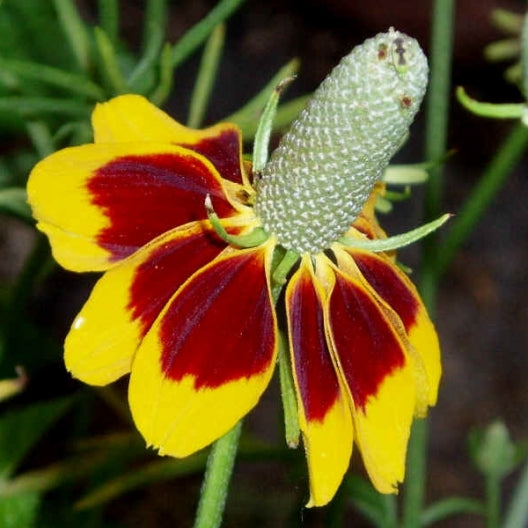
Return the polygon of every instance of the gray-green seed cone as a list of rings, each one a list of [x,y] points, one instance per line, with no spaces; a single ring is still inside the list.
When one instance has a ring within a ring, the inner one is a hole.
[[[302,253],[317,253],[327,248],[344,234],[361,211],[374,185],[403,141],[425,94],[428,71],[427,60],[416,40],[392,29],[366,41],[352,50],[319,86],[309,103],[283,138],[263,170],[257,185],[255,211],[268,233],[276,235],[278,243],[286,248]]]

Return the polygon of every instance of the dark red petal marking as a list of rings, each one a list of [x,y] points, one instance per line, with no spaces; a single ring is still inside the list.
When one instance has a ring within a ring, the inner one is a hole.
[[[287,307],[289,315],[289,329],[293,352],[295,373],[305,414],[308,421],[322,421],[339,396],[339,388],[338,381],[325,338],[322,306],[315,289],[309,272],[305,268],[293,287],[287,298]]]
[[[205,156],[216,168],[222,178],[230,180],[236,183],[242,184],[241,163],[241,138],[237,129],[230,128],[213,137],[204,139],[195,143],[181,145]]]
[[[383,380],[396,369],[404,365],[405,357],[400,344],[390,326],[373,299],[358,285],[336,273],[336,283],[330,297],[329,311],[331,328],[337,354],[356,407],[363,410],[370,396],[374,396]]]
[[[207,387],[214,388],[231,381],[253,376],[265,371],[273,357],[276,343],[276,330],[265,272],[265,250],[260,248],[233,254],[227,258],[221,259],[199,273],[184,286],[173,300],[161,321],[159,335],[162,348],[161,363],[162,370],[168,378],[178,381],[188,374],[195,377],[195,389]]]
[[[396,265],[375,256],[357,252],[352,252],[351,254],[356,264],[367,281],[387,304],[393,308],[400,317],[405,328],[408,329],[415,323],[419,309],[419,305],[415,296],[404,283],[392,267]]]
[[[148,330],[155,319],[175,292],[193,273],[210,262],[225,248],[226,244],[210,232],[204,231],[193,232],[190,236],[184,236],[170,240],[154,250],[146,261],[137,268],[131,286],[128,308],[132,311],[133,318],[141,320],[143,335]]]
[[[88,183],[87,187],[92,197],[92,203],[102,208],[110,221],[110,226],[102,230],[98,236],[98,241],[100,245],[111,252],[114,260],[119,260],[129,255],[160,234],[194,220],[204,219],[206,215],[204,201],[207,194],[211,195],[215,210],[220,217],[230,216],[236,212],[227,200],[219,182],[204,163],[192,155],[169,153],[165,154],[127,156],[119,158],[98,169]]]

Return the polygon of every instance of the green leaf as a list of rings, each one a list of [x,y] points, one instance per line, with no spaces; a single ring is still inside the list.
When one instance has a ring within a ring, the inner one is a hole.
[[[87,97],[94,100],[101,101],[105,99],[105,93],[99,86],[87,78],[81,75],[68,72],[60,69],[30,61],[11,60],[0,58],[0,69],[24,80],[38,81],[46,83],[54,87],[61,88],[73,93]]]
[[[284,79],[293,76],[297,73],[299,66],[299,60],[293,59],[282,67],[265,86],[262,90],[249,101],[239,110],[222,120],[228,122],[237,124],[242,130],[243,135],[246,139],[255,134],[260,114],[278,84]]]
[[[371,484],[361,477],[353,474],[347,474],[343,482],[346,488],[346,492],[348,499],[362,515],[373,523],[376,527],[383,527],[387,526],[385,515],[386,507],[384,501],[383,496],[374,489]]]
[[[349,237],[343,237],[339,240],[342,244],[348,247],[362,249],[375,252],[380,252],[391,251],[409,245],[435,231],[451,218],[452,214],[445,214],[434,220],[408,232],[383,239],[357,239]]]
[[[29,492],[27,493],[11,497],[4,497],[0,498],[0,526],[3,528],[32,528],[36,526],[36,519],[41,500],[40,494]]]
[[[64,398],[42,403],[38,403],[5,413],[0,416],[0,479],[11,475],[26,455],[35,445],[49,428],[68,410],[72,402],[72,398]]]
[[[484,56],[488,61],[495,62],[514,59],[518,57],[520,53],[520,45],[518,37],[513,38],[503,39],[488,44],[484,49]]]
[[[259,120],[257,129],[255,135],[253,153],[253,168],[256,173],[260,172],[264,167],[268,160],[269,152],[269,143],[279,102],[280,96],[284,89],[294,80],[293,76],[280,80],[271,94]]]
[[[524,17],[521,34],[521,57],[522,91],[525,99],[528,99],[528,13]]]
[[[424,183],[428,178],[428,173],[425,167],[420,164],[404,164],[400,165],[392,164],[385,169],[383,176],[383,180],[385,183],[399,185],[412,185]]]
[[[171,459],[159,459],[136,468],[132,471],[124,474],[114,479],[109,480],[104,483],[85,495],[75,504],[75,508],[82,510],[88,509],[108,502],[132,490],[146,486],[150,484],[167,480],[186,475],[193,474],[202,470],[205,466],[207,458],[207,452],[201,452],[181,460]]]
[[[499,104],[483,102],[478,101],[470,97],[465,91],[463,87],[458,87],[456,93],[457,98],[462,105],[468,110],[474,114],[479,116],[500,119],[517,119],[522,118],[526,111],[526,105],[523,103],[510,103]]]
[[[167,13],[167,0],[147,0],[145,10],[145,19],[143,31],[142,46],[143,51],[146,53],[147,49],[151,46],[151,41],[159,37],[156,35],[152,35],[152,31],[160,34],[161,39],[163,39],[168,18]]]
[[[143,54],[128,77],[126,82],[130,88],[131,92],[145,94],[152,85],[154,80],[154,72],[163,44],[163,29],[159,26],[153,26],[148,34],[149,38],[146,44]]]
[[[61,26],[69,42],[70,46],[79,65],[82,71],[88,71],[90,62],[90,45],[88,32],[85,24],[76,8],[75,3],[71,0],[53,0]]]
[[[63,115],[77,117],[89,118],[92,107],[88,104],[69,99],[45,97],[15,96],[0,96],[0,114],[4,113],[9,114],[17,114],[23,117],[38,117],[42,114]]]
[[[216,26],[225,20],[242,4],[244,0],[221,0],[208,14],[189,30],[184,35],[173,47],[171,51],[171,58],[172,68],[176,67],[180,64],[204,42]]]
[[[72,68],[72,59],[70,47],[64,45],[64,35],[58,22],[57,15],[52,2],[46,1],[24,0],[2,0],[0,15],[0,56],[11,59],[28,59],[53,65],[67,69]]]
[[[25,189],[16,187],[0,189],[0,213],[16,217],[29,223],[33,224],[32,212],[30,207],[27,203],[27,195]]]
[[[172,88],[174,75],[173,74],[174,68],[171,62],[171,47],[167,42],[163,47],[159,63],[159,81],[158,85],[150,96],[150,99],[155,105],[160,106],[164,103],[169,96]]]
[[[213,30],[204,48],[199,70],[195,82],[193,91],[191,97],[188,121],[187,126],[191,128],[199,128],[202,124],[207,107],[214,84],[223,49],[225,37],[225,26],[219,23]]]
[[[119,33],[119,5],[118,0],[98,0],[98,10],[100,25],[107,35],[111,42],[115,45],[118,43]]]
[[[491,15],[491,20],[494,25],[503,32],[509,34],[514,35],[518,35],[521,30],[523,22],[523,16],[517,13],[504,9],[493,9]]]
[[[95,39],[100,59],[100,68],[114,94],[116,95],[125,93],[129,91],[127,84],[120,67],[118,58],[115,47],[109,37],[103,29],[99,27],[94,28]]]
[[[486,511],[485,506],[479,501],[473,499],[462,497],[450,497],[434,503],[429,506],[422,512],[421,519],[422,526],[430,526],[449,517],[464,514],[470,514],[485,515]]]
[[[293,448],[298,447],[300,434],[297,403],[289,354],[288,344],[282,332],[279,333],[279,370],[281,393],[281,398],[284,414],[285,436],[288,447]]]

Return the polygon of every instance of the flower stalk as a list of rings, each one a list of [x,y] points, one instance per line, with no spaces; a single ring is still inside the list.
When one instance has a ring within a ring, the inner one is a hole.
[[[231,476],[233,469],[240,435],[243,421],[239,421],[232,430],[216,441],[211,450],[208,461],[203,485],[196,517],[194,528],[218,528],[221,524]]]

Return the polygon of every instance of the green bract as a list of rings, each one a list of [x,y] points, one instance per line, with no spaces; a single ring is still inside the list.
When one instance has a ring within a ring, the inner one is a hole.
[[[379,180],[390,159],[399,148],[419,107],[426,89],[428,69],[426,57],[415,40],[391,28],[387,33],[378,34],[352,50],[321,84],[305,109],[282,140],[263,170],[258,181],[255,209],[267,232],[276,236],[279,245],[299,253],[317,253],[328,247],[343,235],[363,208],[375,182]]]

